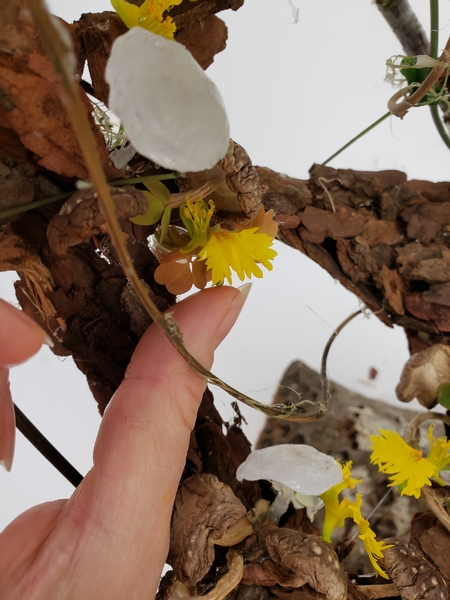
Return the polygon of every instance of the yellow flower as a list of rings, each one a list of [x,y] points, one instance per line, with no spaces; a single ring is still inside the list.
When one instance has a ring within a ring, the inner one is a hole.
[[[163,13],[171,7],[180,4],[182,0],[145,0],[141,6],[137,6],[124,0],[111,0],[112,5],[120,17],[128,28],[139,26],[169,39],[173,39],[176,29],[176,25],[170,16],[163,18]]]
[[[356,485],[362,481],[351,477],[351,462],[341,465],[343,477],[343,481],[337,484],[319,496],[324,503],[325,509],[325,514],[322,532],[322,536],[325,541],[331,543],[331,536],[335,527],[339,528],[343,526],[345,519],[351,518],[359,528],[360,533],[359,537],[363,541],[365,549],[371,563],[379,575],[385,578],[388,578],[387,574],[380,568],[377,561],[383,557],[383,550],[390,547],[381,542],[377,542],[375,534],[371,529],[368,521],[362,517],[361,510],[362,498],[361,494],[357,493],[355,503],[346,498],[339,501],[339,494],[345,489],[353,489]]]
[[[383,558],[383,552],[393,545],[387,545],[383,542],[378,542],[368,520],[363,518],[361,512],[362,496],[358,492],[356,495],[356,502],[348,502],[348,509],[351,513],[352,519],[358,527],[360,533],[358,537],[362,540],[369,559],[377,574],[384,578],[389,578],[385,571],[381,569],[378,563],[378,560]]]
[[[257,262],[269,270],[273,269],[270,261],[278,254],[271,247],[274,238],[267,231],[276,234],[277,226],[273,219],[273,210],[266,213],[262,210],[257,217],[259,226],[250,227],[240,226],[240,231],[230,231],[222,229],[218,224],[211,228],[210,222],[215,209],[213,201],[198,200],[194,202],[187,200],[180,207],[180,214],[190,242],[180,244],[177,248],[171,247],[172,252],[162,260],[155,272],[155,280],[159,283],[164,284],[171,293],[178,294],[188,291],[193,284],[200,289],[204,288],[207,282],[212,281],[213,285],[222,285],[225,280],[232,284],[232,270],[236,272],[241,281],[246,277],[262,277],[263,273]],[[167,241],[174,240],[169,226]],[[179,241],[184,239],[178,236]]]
[[[192,203],[187,199],[180,207],[180,216],[185,227],[189,235],[191,241],[180,250],[184,253],[190,253],[197,248],[202,248],[207,244],[209,237],[210,221],[215,209],[214,204],[211,199],[207,204],[204,200],[198,200]]]
[[[422,452],[408,445],[397,432],[392,432],[388,430],[380,430],[380,435],[370,437],[372,444],[372,453],[370,459],[371,463],[376,465],[381,473],[390,474],[391,486],[402,486],[401,495],[413,495],[419,499],[423,485],[431,485],[430,477],[434,477],[439,484],[444,485],[439,476],[439,471],[447,467],[450,463],[450,442],[443,438],[435,439],[430,426],[428,434],[430,445],[430,451],[428,457],[424,458]]]
[[[331,536],[334,529],[342,527],[346,518],[351,517],[351,514],[348,509],[348,501],[345,499],[339,502],[339,494],[345,489],[352,489],[363,480],[358,480],[351,477],[351,468],[352,464],[351,461],[341,465],[343,477],[343,481],[339,484],[337,484],[319,496],[325,504],[325,515],[322,533],[322,538],[328,542],[331,542]]]
[[[277,254],[271,247],[273,239],[265,233],[258,233],[258,227],[239,232],[220,230],[216,233],[212,233],[208,242],[198,254],[198,259],[206,261],[207,268],[211,273],[211,279],[214,285],[221,285],[227,278],[228,284],[232,284],[231,268],[235,271],[242,282],[246,278],[254,275],[260,279],[263,275],[262,271],[256,263],[262,263],[269,271],[273,268],[270,262]]]

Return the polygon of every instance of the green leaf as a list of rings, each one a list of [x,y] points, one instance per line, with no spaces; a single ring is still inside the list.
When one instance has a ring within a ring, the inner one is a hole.
[[[158,222],[162,215],[164,210],[164,206],[161,200],[149,192],[143,191],[144,195],[148,198],[148,209],[146,213],[141,215],[138,215],[129,219],[132,222],[139,225],[150,225],[154,224]]]
[[[163,214],[165,205],[170,201],[171,195],[167,187],[158,180],[148,180],[143,182],[149,191],[144,193],[148,200],[149,204],[148,210],[145,214],[130,218],[133,223],[140,225],[151,225],[157,223]]]
[[[160,234],[159,242],[162,244],[167,234],[168,229],[170,224],[171,211],[171,207],[166,207],[164,211],[161,219]]]
[[[151,193],[161,201],[165,206],[170,200],[171,195],[170,192],[166,186],[158,180],[147,180],[143,182],[149,191]]]
[[[437,399],[438,403],[445,407],[446,409],[450,409],[450,383],[444,383],[439,386],[438,391],[438,397]]]

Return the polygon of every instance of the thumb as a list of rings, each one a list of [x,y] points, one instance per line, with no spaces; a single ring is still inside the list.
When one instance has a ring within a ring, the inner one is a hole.
[[[194,373],[168,341],[158,326],[152,325],[142,338],[133,356],[124,381],[112,399],[104,415],[94,453],[94,466],[68,502],[65,517],[59,524],[60,534],[49,545],[47,552],[51,552],[58,540],[77,539],[77,570],[84,573],[93,586],[104,573],[108,573],[108,582],[102,581],[105,599],[109,592],[119,598],[135,585],[135,597],[142,597],[157,586],[168,548],[171,511],[180,477],[183,470],[191,432],[206,383]],[[173,307],[173,315],[182,333],[186,348],[208,369],[212,363],[214,350],[226,335],[236,320],[248,294],[248,287],[242,291],[229,287],[204,290]]]

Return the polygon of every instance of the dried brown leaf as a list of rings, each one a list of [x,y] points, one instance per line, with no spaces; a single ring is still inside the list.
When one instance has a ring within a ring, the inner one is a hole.
[[[15,55],[3,53],[0,59],[0,86],[2,90],[1,106],[7,123],[18,135],[23,145],[34,154],[39,165],[62,176],[86,179],[88,175],[81,152],[72,129],[67,113],[60,99],[60,91],[52,65],[46,57],[36,53]],[[118,177],[121,172],[112,166],[101,132],[95,125],[91,116],[91,106],[85,94],[80,90],[97,144],[97,149],[108,178]]]

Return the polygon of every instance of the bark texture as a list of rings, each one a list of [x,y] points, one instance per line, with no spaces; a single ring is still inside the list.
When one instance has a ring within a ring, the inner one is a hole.
[[[21,278],[15,287],[20,304],[53,338],[57,355],[71,355],[87,377],[101,414],[121,380],[135,346],[151,321],[138,303],[119,264],[92,190],[75,191],[76,179],[86,179],[87,171],[62,102],[56,76],[42,49],[24,0],[3,3],[0,31],[4,51],[0,55],[0,210],[4,212],[0,226],[0,270],[16,270]],[[422,552],[398,542],[386,564],[396,582],[385,586],[368,579],[364,584],[347,573],[366,570],[357,553],[349,554],[348,530],[344,531],[344,540],[334,548],[321,539],[319,528],[311,523],[303,511],[291,508],[278,524],[263,518],[275,494],[269,482],[237,482],[236,470],[251,450],[242,430],[238,407],[234,423],[224,423],[214,406],[212,394],[206,390],[194,429],[174,514],[170,559],[173,569],[162,582],[159,598],[204,595],[208,600],[325,599],[407,598],[415,569],[421,569],[427,592],[447,596],[448,532],[441,529],[429,512],[415,520],[411,540]],[[450,333],[450,184],[410,181],[399,171],[365,172],[313,167],[309,181],[297,180],[262,167],[254,169],[248,160],[245,173],[251,189],[234,184],[245,217],[251,213],[255,188],[267,208],[276,211],[282,241],[306,254],[361,299],[387,325],[399,324],[406,329],[412,353],[438,343],[448,345]],[[346,461],[350,459],[372,485],[366,494],[374,507],[386,483],[368,467],[367,435],[378,421],[391,429],[399,428],[406,417],[403,411],[395,411],[347,394],[335,385],[331,412],[322,422],[303,425],[269,421],[260,443],[307,442]],[[114,39],[126,30],[114,12],[88,14],[67,28],[73,39],[79,76],[87,60],[93,83],[80,82],[80,92],[96,138],[98,152],[109,181],[125,176],[113,163],[100,126],[91,116],[92,108],[86,90],[105,103],[109,94],[103,71]],[[215,14],[227,8],[238,9],[244,0],[186,0],[170,11],[178,25],[177,39],[188,47],[204,69],[226,45],[226,27]],[[145,210],[141,192],[133,186],[113,193],[130,254],[140,277],[161,311],[173,304],[175,298],[153,280],[157,262],[146,243],[152,228],[132,224],[128,218]],[[374,520],[378,534],[405,537],[413,504],[401,497],[382,508]],[[290,387],[313,399],[319,393],[316,378],[306,367],[295,365],[286,376]],[[164,170],[138,154],[130,161],[127,176],[159,174]],[[12,215],[16,209],[31,202],[69,193],[68,197]],[[240,172],[234,164],[221,166],[228,179]],[[406,554],[409,571],[397,577]],[[437,576],[432,563],[441,560],[442,578]],[[173,181],[166,186],[174,194],[181,191]],[[429,537],[430,530],[436,532],[436,545]],[[283,396],[274,401],[290,401]]]

